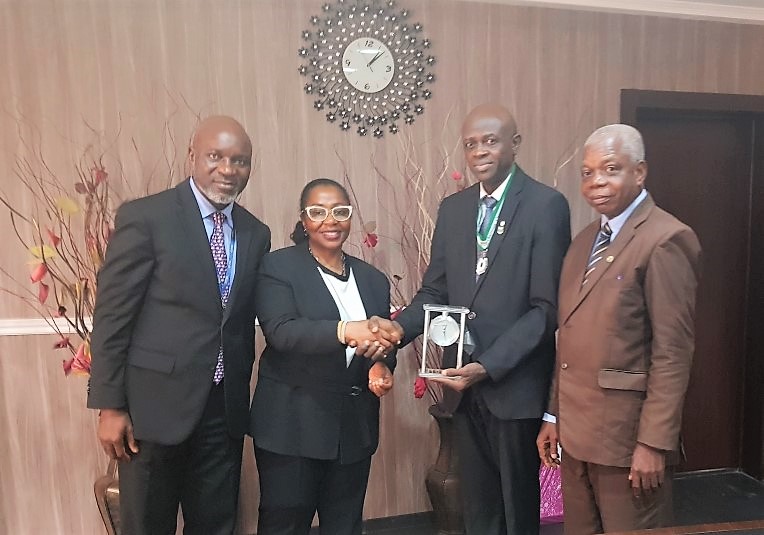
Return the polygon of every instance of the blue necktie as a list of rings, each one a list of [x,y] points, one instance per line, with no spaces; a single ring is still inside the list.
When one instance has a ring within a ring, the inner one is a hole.
[[[482,202],[485,208],[484,215],[479,227],[478,231],[481,236],[485,236],[489,229],[492,221],[492,215],[498,201],[490,195],[486,195],[488,196],[483,197]]]

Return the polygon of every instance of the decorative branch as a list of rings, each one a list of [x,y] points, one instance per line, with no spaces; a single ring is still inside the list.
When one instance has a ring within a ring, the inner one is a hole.
[[[55,349],[67,349],[72,357],[63,361],[64,374],[89,374],[91,319],[93,314],[98,271],[103,264],[106,248],[114,228],[114,213],[121,200],[111,188],[115,179],[107,172],[106,159],[115,149],[121,129],[110,139],[86,124],[95,140],[85,147],[74,162],[71,175],[57,173],[44,155],[38,135],[32,142],[24,133],[38,131],[19,117],[17,124],[21,149],[15,156],[13,173],[32,206],[28,209],[16,206],[7,192],[0,190],[0,203],[7,211],[13,232],[19,242],[31,255],[30,281],[35,291],[1,267],[0,273],[18,291],[3,285],[0,290],[17,298],[43,318],[58,335]],[[176,176],[175,157],[168,157],[169,147],[175,141],[166,122],[162,160],[155,163],[145,181],[146,193],[152,188],[153,177],[160,168],[169,177]],[[117,183],[129,189],[123,173],[123,162],[117,157],[115,161]],[[143,168],[137,144],[131,139],[133,150],[131,154]],[[61,320],[68,326],[71,333],[63,331]],[[74,334],[79,341],[71,342],[69,334]]]

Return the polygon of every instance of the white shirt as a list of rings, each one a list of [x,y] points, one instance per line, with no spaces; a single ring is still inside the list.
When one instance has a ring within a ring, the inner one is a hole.
[[[352,269],[348,267],[349,271],[348,281],[344,281],[336,277],[326,273],[318,267],[317,267],[327,288],[332,296],[338,309],[342,321],[355,321],[367,319],[367,315],[362,301]],[[346,366],[350,365],[357,348],[346,347]]]

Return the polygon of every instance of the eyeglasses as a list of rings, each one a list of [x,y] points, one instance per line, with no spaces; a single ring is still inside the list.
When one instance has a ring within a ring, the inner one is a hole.
[[[336,206],[329,209],[325,207],[316,205],[306,206],[302,211],[311,220],[315,222],[322,222],[326,220],[330,212],[334,220],[338,222],[343,222],[349,220],[352,214],[352,206]]]

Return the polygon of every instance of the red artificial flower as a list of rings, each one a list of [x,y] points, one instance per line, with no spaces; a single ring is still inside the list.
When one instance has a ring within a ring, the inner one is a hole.
[[[31,282],[36,283],[41,281],[48,272],[47,264],[43,263],[38,264],[32,272],[30,276]]]
[[[378,238],[377,234],[370,232],[371,233],[367,233],[365,238],[363,242],[365,246],[372,248],[376,247],[376,246],[378,242]]]
[[[51,244],[54,248],[58,246],[61,240],[61,238],[55,234],[52,230],[46,228],[47,233]]]
[[[451,175],[451,177],[454,181],[458,181],[462,180],[463,176],[463,175],[460,171],[456,170],[454,170]]]
[[[69,337],[63,336],[61,336],[59,340],[55,343],[53,348],[56,349],[62,349],[67,348],[70,346],[70,342]]]
[[[79,347],[76,354],[72,359],[63,361],[63,366],[64,372],[67,376],[72,373],[76,375],[90,375],[90,370],[91,358],[89,344],[88,342],[83,342]]]
[[[422,398],[426,392],[427,388],[426,380],[421,377],[417,377],[414,384],[414,397],[418,399]]]
[[[102,183],[108,178],[108,174],[103,167],[95,167],[91,170],[95,179],[96,186]]]
[[[41,304],[45,303],[48,297],[49,293],[49,286],[40,280],[39,284],[38,295],[38,300]]]

